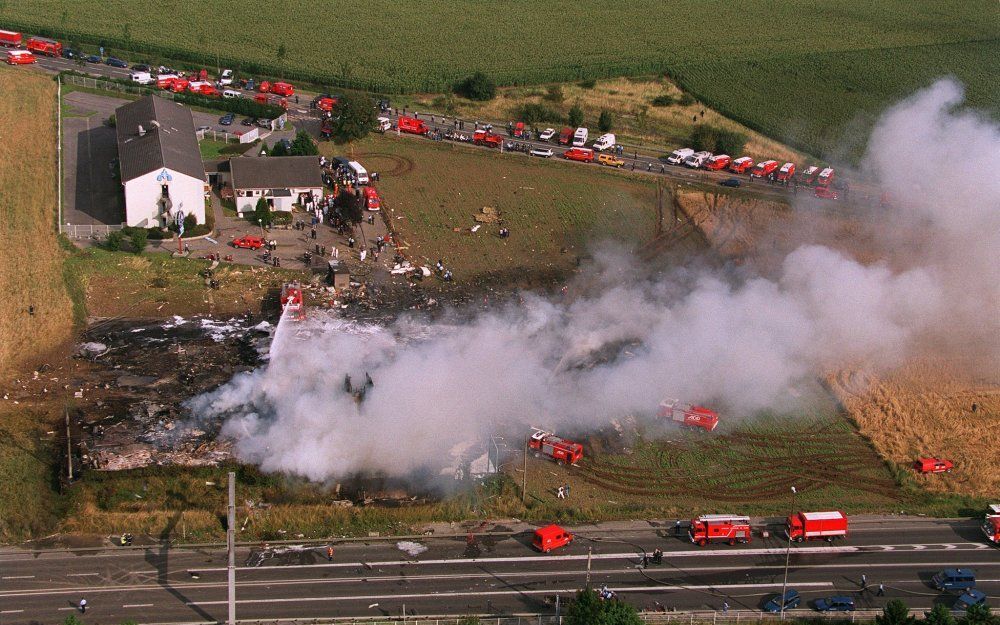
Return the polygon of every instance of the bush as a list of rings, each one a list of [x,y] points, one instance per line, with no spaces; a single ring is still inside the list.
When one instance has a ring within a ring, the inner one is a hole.
[[[663,95],[657,96],[652,99],[652,105],[659,107],[665,107],[673,105],[676,101],[674,97],[670,95]]]
[[[601,111],[598,122],[598,128],[600,132],[605,133],[610,132],[613,126],[613,116],[611,112],[605,109]]]
[[[109,231],[104,242],[104,248],[109,251],[116,252],[121,250],[124,238],[124,234],[120,231]]]
[[[455,85],[453,91],[457,94],[472,100],[481,101],[485,101],[492,100],[496,95],[496,85],[494,81],[481,72],[477,72]]]
[[[678,100],[678,104],[682,106],[689,106],[695,103],[696,101],[694,97],[688,93],[682,93]]]
[[[703,124],[695,126],[691,135],[691,147],[697,151],[705,150],[717,154],[728,154],[734,156],[741,154],[747,141],[747,136],[741,133]]]
[[[560,85],[550,85],[547,89],[545,95],[542,97],[547,101],[558,104],[564,102],[564,96],[562,88]]]
[[[581,88],[588,89],[593,89],[596,85],[596,79],[587,79],[577,83]]]
[[[584,114],[579,104],[574,104],[572,108],[569,110],[568,117],[568,124],[573,127],[579,127],[583,125]]]
[[[146,248],[148,244],[149,233],[146,229],[138,228],[132,231],[130,235],[130,240],[133,250],[137,254],[141,254]]]
[[[375,124],[376,120],[375,110],[370,97],[362,94],[345,94],[338,101],[335,112],[336,120],[334,125],[333,134],[338,141],[350,141],[360,139],[368,135]],[[293,153],[295,153],[295,145],[293,145]],[[299,141],[298,134],[295,141]],[[319,151],[310,153],[315,155]],[[310,136],[306,133],[306,137]]]
[[[282,141],[277,141],[271,149],[268,156],[275,157],[283,157],[289,155],[289,150],[285,147],[285,143]]]
[[[110,128],[116,128],[116,114],[112,113],[105,121],[105,125]]]
[[[274,216],[265,198],[260,197],[255,205],[255,209],[251,217],[252,222],[262,227],[269,227],[273,221]]]
[[[561,121],[562,117],[561,113],[541,103],[525,103],[515,109],[514,114],[517,119],[521,120],[530,125],[546,121],[551,121],[556,122]]]
[[[888,602],[884,608],[883,614],[875,616],[875,625],[913,625],[917,622],[915,618],[909,614],[909,609],[904,602],[898,599],[893,599]]]
[[[293,216],[291,212],[287,211],[272,211],[272,224],[286,225],[291,224],[293,220]]]

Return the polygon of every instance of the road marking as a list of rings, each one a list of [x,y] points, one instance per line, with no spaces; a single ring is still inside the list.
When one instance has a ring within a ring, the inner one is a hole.
[[[530,595],[539,595],[578,592],[579,587],[559,589],[487,591],[419,593],[405,594],[309,597],[295,598],[250,599],[236,601],[243,604],[333,601],[368,601],[384,599],[410,599],[479,596]],[[684,585],[683,589],[692,590],[758,589],[763,588],[779,588],[783,585],[777,582],[764,584],[697,585]],[[650,586],[633,586],[631,587],[608,587],[613,591],[621,593],[626,592],[662,592],[678,590],[678,587]],[[834,586],[832,582],[796,583],[797,588],[826,588]],[[225,605],[228,601],[189,601],[185,605],[194,606]]]
[[[101,574],[94,572],[89,572],[87,573],[72,573],[66,575],[68,576],[98,576]]]
[[[125,604],[121,607],[126,608],[134,608],[151,607],[155,604],[150,603],[147,603],[143,604]]]
[[[15,614],[24,612],[24,610],[22,609],[17,609],[13,610],[6,610],[0,611],[0,614]]]
[[[61,607],[57,609],[60,611],[68,611],[70,610],[75,611],[79,608],[73,607]]]
[[[32,579],[36,577],[33,575],[23,575],[21,576],[5,576],[1,578],[4,580],[29,579]]]

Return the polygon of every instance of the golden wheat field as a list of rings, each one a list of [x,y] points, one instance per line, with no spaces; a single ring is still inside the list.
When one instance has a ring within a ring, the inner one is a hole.
[[[923,487],[936,492],[954,492],[994,498],[1000,493],[1000,378],[996,366],[989,372],[972,372],[965,363],[939,357],[916,359],[897,371],[879,376],[848,370],[830,376],[828,380],[830,386],[853,419],[883,457],[904,467],[910,466],[915,458],[922,456],[940,456],[955,462],[955,470],[949,474],[915,475],[916,479]]]

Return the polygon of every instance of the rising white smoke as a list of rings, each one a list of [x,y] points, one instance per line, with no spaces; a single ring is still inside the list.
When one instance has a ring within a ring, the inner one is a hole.
[[[238,457],[263,467],[322,480],[357,472],[379,472],[397,477],[450,464],[449,451],[455,444],[497,432],[523,432],[527,424],[580,432],[627,414],[652,414],[663,395],[722,405],[732,417],[766,408],[794,406],[796,390],[839,364],[863,362],[882,367],[897,363],[924,340],[973,346],[995,362],[1000,352],[1000,264],[1000,137],[997,126],[972,112],[956,110],[963,98],[960,86],[944,80],[888,111],[872,135],[866,167],[890,193],[900,229],[919,238],[919,247],[903,245],[885,261],[865,266],[825,246],[805,245],[787,256],[777,277],[735,280],[709,272],[680,272],[653,280],[640,278],[619,252],[598,253],[593,274],[609,286],[567,302],[527,294],[522,301],[462,322],[426,322],[409,317],[387,327],[317,319],[306,322],[313,335],[307,342],[288,337],[267,365],[191,402],[192,411],[203,416],[228,415],[223,433],[236,439]],[[360,404],[343,390],[346,373],[359,386],[368,372],[375,384]],[[617,346],[606,363],[588,363],[588,355],[606,346]]]

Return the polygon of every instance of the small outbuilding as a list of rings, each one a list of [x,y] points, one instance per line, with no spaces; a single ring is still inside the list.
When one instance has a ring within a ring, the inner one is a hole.
[[[273,211],[291,211],[294,203],[306,207],[323,197],[323,180],[318,156],[288,156],[286,157],[239,157],[230,159],[230,181],[234,192],[237,212],[241,214],[252,213],[255,209],[259,199],[264,198]]]

